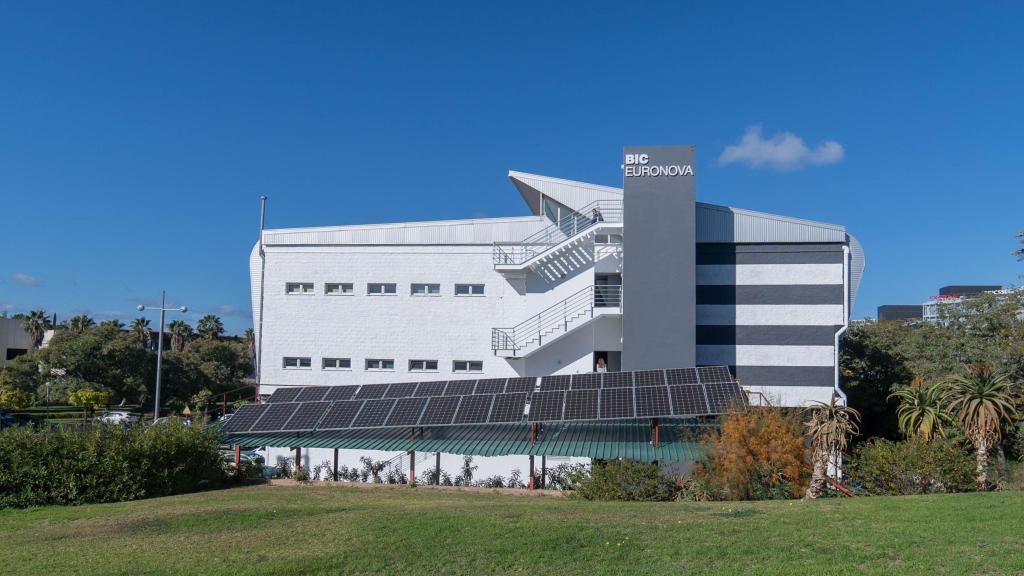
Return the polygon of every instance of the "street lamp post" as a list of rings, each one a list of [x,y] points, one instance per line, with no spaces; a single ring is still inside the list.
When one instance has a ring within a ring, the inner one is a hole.
[[[148,307],[140,304],[137,308],[139,311],[159,309],[160,313],[160,323],[158,339],[158,350],[154,408],[153,422],[155,423],[159,417],[161,378],[163,340],[165,311],[176,311],[182,313],[186,313],[188,309],[184,306],[177,308],[166,308],[166,292],[162,290],[161,295],[161,303],[159,307]]]

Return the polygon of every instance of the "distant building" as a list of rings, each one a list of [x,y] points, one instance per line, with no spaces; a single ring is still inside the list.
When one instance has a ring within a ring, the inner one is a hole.
[[[921,304],[909,305],[902,304],[898,305],[882,305],[877,308],[877,317],[878,321],[899,321],[918,320],[922,319],[923,313],[923,308]]]
[[[27,354],[32,349],[32,337],[23,329],[21,320],[8,318],[0,318],[0,367],[6,366],[8,362],[21,355]]]
[[[1001,297],[1012,293],[1016,290],[1005,290],[999,285],[954,285],[940,288],[939,294],[932,297],[926,302],[921,305],[923,319],[928,322],[935,323],[942,323],[943,311],[949,311],[951,307],[956,307],[968,300],[975,298],[982,294],[991,293]]]

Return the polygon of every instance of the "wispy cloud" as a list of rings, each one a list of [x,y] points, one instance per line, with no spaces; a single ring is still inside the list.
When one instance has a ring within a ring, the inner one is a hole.
[[[841,144],[830,139],[813,148],[809,148],[800,137],[788,132],[777,133],[767,139],[763,138],[761,125],[755,125],[748,128],[737,144],[726,147],[719,157],[719,164],[725,165],[741,163],[753,168],[767,168],[782,171],[797,170],[809,165],[819,166],[833,164],[843,160],[844,150]]]
[[[41,286],[42,282],[39,278],[22,272],[16,272],[13,276],[14,282],[22,286],[29,287],[36,287]]]

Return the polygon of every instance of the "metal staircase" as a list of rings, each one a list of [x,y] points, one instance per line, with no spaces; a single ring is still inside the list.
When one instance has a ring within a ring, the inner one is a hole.
[[[492,349],[495,355],[501,355],[507,358],[525,357],[573,330],[590,322],[594,317],[621,315],[622,293],[622,285],[590,285],[511,328],[492,328]]]
[[[496,242],[493,246],[493,261],[496,270],[500,272],[520,271],[557,256],[567,249],[571,249],[600,231],[621,233],[622,227],[623,209],[622,200],[601,200],[593,202],[566,216],[519,242]]]

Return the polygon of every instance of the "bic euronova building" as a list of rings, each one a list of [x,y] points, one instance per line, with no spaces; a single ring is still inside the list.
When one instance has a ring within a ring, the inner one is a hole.
[[[694,146],[626,148],[623,159],[624,187],[618,188],[512,171],[508,176],[529,209],[530,215],[498,218],[265,230],[250,257],[254,322],[257,334],[260,393],[266,395],[283,386],[335,385],[569,374],[595,371],[600,361],[609,371],[726,365],[755,402],[766,399],[775,405],[798,406],[839,395],[838,350],[865,264],[863,250],[842,226],[696,201]],[[478,459],[478,475],[524,467],[522,457]],[[306,450],[304,462],[312,466],[328,459],[327,451]],[[455,473],[462,458],[446,455],[442,467]],[[358,465],[359,452],[343,453],[343,464]],[[271,450],[271,457],[290,454],[287,447]]]

